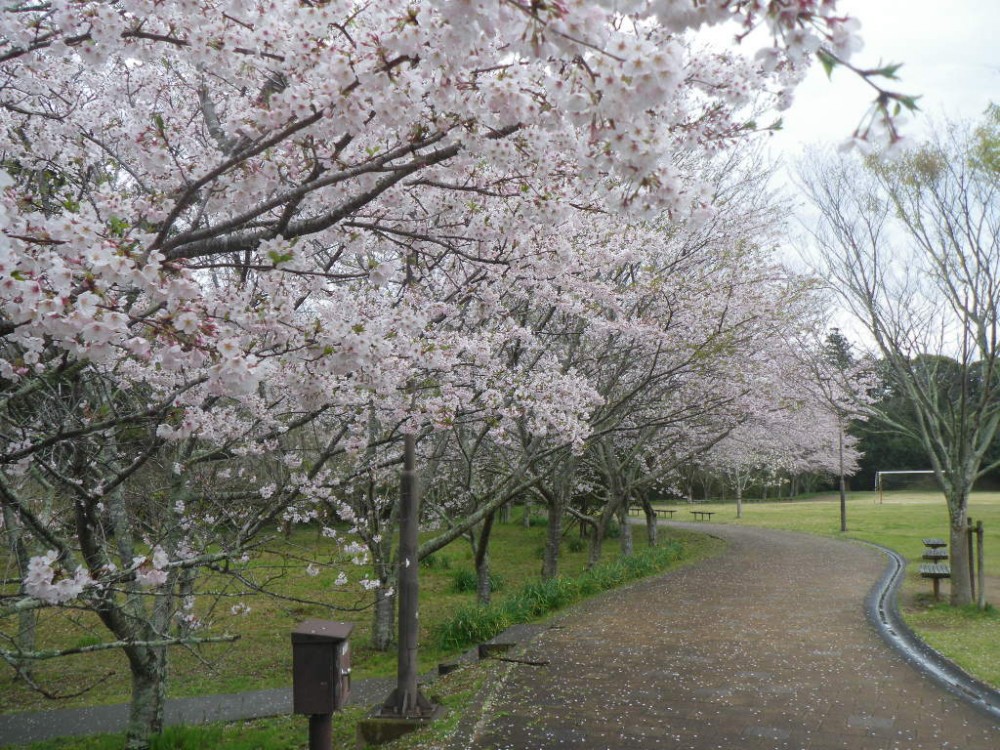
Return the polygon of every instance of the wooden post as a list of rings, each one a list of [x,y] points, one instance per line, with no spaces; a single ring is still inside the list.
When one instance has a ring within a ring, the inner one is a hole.
[[[980,610],[986,610],[984,562],[984,550],[983,546],[984,540],[984,528],[983,523],[980,519],[976,526],[977,554],[978,581],[979,587],[978,592],[978,606]]]
[[[967,550],[969,574],[972,601],[976,599],[976,589],[975,560],[973,538],[974,533],[973,520],[970,518],[967,519],[967,532],[966,536],[967,542]]]

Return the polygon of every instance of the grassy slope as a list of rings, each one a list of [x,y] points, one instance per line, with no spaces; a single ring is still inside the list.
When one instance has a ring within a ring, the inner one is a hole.
[[[943,496],[930,492],[887,492],[881,505],[873,493],[852,493],[848,502],[848,537],[878,543],[896,550],[909,561],[900,607],[908,624],[933,647],[946,655],[972,674],[996,686],[1000,686],[1000,614],[994,609],[982,614],[976,610],[955,610],[943,603],[934,604],[930,595],[932,583],[919,577],[917,568],[923,551],[922,538],[931,537],[948,538],[948,516]],[[839,496],[825,495],[809,501],[744,503],[744,519],[736,519],[735,503],[711,507],[719,513],[713,519],[724,522],[793,530],[840,537]],[[1000,603],[1000,493],[975,493],[970,500],[969,516],[983,521],[985,532],[984,544],[987,600]],[[947,600],[948,583],[942,581],[942,599]]]
[[[299,606],[284,608],[262,599],[252,603],[253,615],[241,620],[246,635],[240,643],[230,647],[207,674],[200,677],[178,657],[170,693],[174,696],[219,692],[225,686],[241,690],[288,683],[290,672],[289,630],[305,616],[325,616]],[[223,750],[298,750],[304,747],[308,724],[303,716],[290,716],[244,722],[170,728],[154,743],[154,750],[197,750],[208,746]],[[471,568],[471,555],[466,544],[458,542],[437,555],[421,572],[422,662],[428,668],[449,655],[435,648],[428,632],[457,608],[473,601],[472,595],[452,592],[454,572]],[[497,602],[514,595],[523,583],[538,577],[544,528],[525,529],[518,524],[502,525],[495,531],[492,559],[494,571],[506,582],[502,591],[494,597]],[[447,734],[499,665],[489,663],[476,670],[460,670],[434,683],[429,696],[449,709],[445,720],[412,738],[413,747],[434,747],[437,735]],[[390,673],[395,669],[395,654],[375,656],[367,642],[367,622],[361,620],[352,641],[356,677]],[[683,558],[667,567],[686,565],[720,552],[723,546],[717,539],[675,530],[661,529],[661,539],[679,542],[684,547]],[[69,738],[30,745],[26,750],[120,750],[122,735],[103,735],[84,738]],[[333,747],[352,747],[356,722],[367,712],[365,707],[350,707],[334,716]],[[568,534],[564,539],[561,574],[575,577],[584,571],[585,549]],[[312,579],[303,573],[289,576],[285,592],[290,595],[319,591],[329,584],[322,574]],[[126,700],[121,687],[112,682],[70,703],[77,705]],[[7,702],[12,698],[26,700],[6,682],[0,684],[0,697],[5,710],[17,710]],[[247,685],[245,679],[233,674],[237,668],[265,678]],[[305,549],[315,543],[310,533],[291,540]],[[604,559],[612,559],[617,553],[617,541],[607,540]],[[93,668],[64,660],[61,666],[66,672]],[[634,538],[637,552],[645,547],[645,536],[638,527]]]

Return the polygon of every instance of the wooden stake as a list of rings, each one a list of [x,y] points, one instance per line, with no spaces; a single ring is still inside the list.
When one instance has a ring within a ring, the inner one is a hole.
[[[976,529],[978,579],[979,585],[978,606],[980,610],[986,610],[986,604],[984,566],[984,528],[982,520],[977,522]]]
[[[976,601],[976,587],[975,564],[975,560],[973,540],[974,531],[972,518],[967,518],[967,550],[969,574],[972,601]]]

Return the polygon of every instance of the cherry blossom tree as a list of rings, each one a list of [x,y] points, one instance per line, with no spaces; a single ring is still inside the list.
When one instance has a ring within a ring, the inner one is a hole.
[[[0,502],[28,551],[22,586],[4,600],[5,613],[49,605],[90,607],[113,635],[105,646],[126,648],[137,685],[127,745],[142,748],[161,721],[166,646],[190,635],[166,635],[189,570],[242,557],[270,523],[314,516],[326,502],[350,519],[358,514],[338,491],[339,476],[360,477],[372,434],[446,429],[473,400],[508,441],[534,430],[555,446],[580,446],[588,431],[593,389],[554,356],[532,357],[529,369],[498,355],[519,345],[544,353],[533,331],[510,317],[514,297],[562,310],[567,288],[591,289],[596,272],[619,266],[614,247],[580,245],[582,216],[620,217],[623,224],[662,216],[679,225],[710,219],[712,199],[690,154],[719,152],[756,129],[744,107],[784,108],[814,53],[844,65],[857,45],[856,25],[827,0],[761,3],[727,0],[706,3],[479,0],[404,2],[202,0],[16,1],[0,10],[0,312],[3,439],[0,457]],[[740,34],[741,50],[693,47],[690,32],[722,23]],[[146,609],[127,610],[139,630],[117,626],[115,597],[137,602],[150,591]],[[498,499],[478,508],[449,534],[482,521]],[[210,536],[223,527],[233,532],[218,552],[206,553]],[[488,390],[477,392],[472,373],[490,373]],[[891,96],[881,96],[874,112],[881,123]],[[163,493],[143,497],[148,481]]]
[[[910,406],[908,412],[882,415],[894,429],[920,441],[947,501],[953,569],[965,570],[969,552],[966,538],[968,496],[976,479],[998,465],[986,458],[1000,426],[1000,394],[997,373],[1000,355],[997,345],[1000,212],[997,149],[1000,138],[1000,116],[994,106],[981,124],[940,124],[933,138],[887,162],[873,158],[863,162],[831,158],[817,159],[801,173],[804,185],[822,217],[816,236],[822,268],[852,312],[867,329],[879,357],[891,374],[890,384]],[[954,605],[971,604],[971,585],[968,578],[959,574],[952,579],[951,600]]]

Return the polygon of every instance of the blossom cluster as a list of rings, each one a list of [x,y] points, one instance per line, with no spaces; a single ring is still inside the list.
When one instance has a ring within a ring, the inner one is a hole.
[[[31,558],[28,564],[28,571],[23,583],[27,594],[50,604],[61,604],[74,600],[88,587],[94,583],[85,567],[78,566],[72,575],[62,574],[55,565],[59,559],[59,552],[50,550],[43,555]]]

